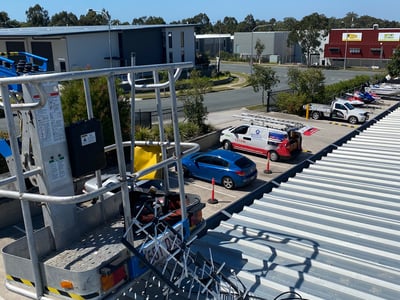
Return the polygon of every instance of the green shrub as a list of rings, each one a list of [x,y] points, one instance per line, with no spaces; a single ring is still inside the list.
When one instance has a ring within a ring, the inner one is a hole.
[[[180,136],[182,141],[186,141],[198,136],[201,135],[201,131],[199,125],[192,122],[184,122],[186,123],[181,123],[179,124],[179,128]]]
[[[151,128],[146,127],[136,126],[135,131],[135,139],[138,140],[158,140],[158,133],[155,133],[153,129]]]
[[[307,103],[307,98],[305,95],[301,95],[289,93],[280,93],[278,95],[276,104],[279,110],[291,114],[301,115],[303,111],[302,106]]]

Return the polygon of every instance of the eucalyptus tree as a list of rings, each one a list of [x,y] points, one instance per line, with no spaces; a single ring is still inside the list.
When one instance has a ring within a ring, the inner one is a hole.
[[[7,25],[10,20],[9,16],[8,18],[8,13],[4,11],[0,11],[0,27],[8,27]]]
[[[238,21],[233,17],[225,17],[223,20],[223,24],[221,33],[226,33],[233,34],[237,31]]]
[[[280,82],[275,70],[274,71],[271,67],[267,67],[259,65],[253,65],[253,72],[249,77],[248,81],[249,85],[253,87],[253,91],[258,93],[261,89],[262,105],[264,105],[265,94],[266,90],[267,92],[271,90],[276,84]]]
[[[400,75],[400,46],[398,46],[395,50],[392,56],[390,61],[388,62],[387,67],[388,72],[391,77],[399,77]]]
[[[211,82],[207,77],[202,77],[199,71],[194,70],[190,72],[190,77],[185,84],[185,88],[179,91],[179,98],[183,103],[183,108],[185,117],[187,121],[194,124],[200,128],[204,128],[208,113],[207,108],[204,104],[204,95],[210,91],[211,86]]]
[[[328,35],[329,30],[328,26],[329,20],[325,15],[316,13],[306,16],[300,21],[296,23],[289,33],[288,39],[288,43],[292,45],[299,44],[306,59],[307,66],[311,65],[310,64],[310,58],[313,53],[319,52],[321,44],[321,40]]]
[[[314,68],[310,68],[305,70],[295,67],[289,68],[287,73],[288,77],[288,84],[291,89],[298,95],[302,95],[311,102],[320,102],[324,97],[325,87],[324,85],[325,77],[323,73],[320,69]]]
[[[89,9],[86,14],[87,15],[81,15],[79,19],[79,24],[82,25],[108,25],[109,23],[109,18],[110,16],[109,12],[104,9],[103,8],[100,12],[93,10]]]
[[[62,11],[60,12],[55,14],[51,17],[49,26],[50,25],[53,26],[75,26],[79,25],[79,22],[77,17],[75,14],[66,12],[67,11]]]
[[[195,30],[196,34],[203,34],[207,33],[212,32],[212,24],[208,16],[205,13],[201,13],[191,18],[183,19],[180,24],[197,24],[201,26],[196,26]]]
[[[33,27],[45,27],[49,25],[50,24],[50,20],[49,16],[48,11],[38,4],[34,5],[36,6],[31,7],[30,6],[26,12],[25,10],[27,25]]]
[[[248,14],[243,21],[238,24],[237,30],[240,32],[251,32],[257,25],[257,24],[252,14]]]
[[[132,21],[132,25],[151,25],[162,24],[166,24],[166,23],[162,17],[148,16],[150,17],[144,16],[139,18],[134,18]]]
[[[265,46],[261,41],[260,39],[257,39],[256,43],[254,49],[255,47],[257,59],[259,64],[261,63],[261,60],[262,54],[265,48]]]

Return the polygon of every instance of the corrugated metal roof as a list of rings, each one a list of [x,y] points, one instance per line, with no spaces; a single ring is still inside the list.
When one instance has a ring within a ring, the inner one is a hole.
[[[108,25],[94,25],[92,26],[64,26],[42,27],[30,27],[8,28],[0,28],[0,36],[32,36],[30,35],[41,36],[64,35],[68,34],[89,33],[109,31]],[[139,30],[153,28],[162,28],[185,27],[194,27],[194,24],[158,24],[154,25],[111,25],[111,31],[126,30]]]
[[[193,248],[208,256],[210,248],[215,262],[225,262],[229,268],[235,271],[240,279],[251,293],[263,299],[273,299],[282,292],[291,291],[297,292],[305,299],[400,299],[400,110],[397,108],[386,116],[298,174],[244,208],[240,213],[236,213],[195,242]]]

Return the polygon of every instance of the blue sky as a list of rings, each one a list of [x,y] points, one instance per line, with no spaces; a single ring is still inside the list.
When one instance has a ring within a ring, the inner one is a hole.
[[[273,18],[279,21],[287,17],[293,17],[300,20],[305,16],[315,12],[330,17],[342,18],[349,12],[354,12],[360,16],[367,15],[392,21],[400,21],[399,9],[400,7],[399,0],[387,0],[382,2],[374,0],[285,0],[281,1],[263,0],[149,0],[145,1],[129,0],[53,0],[1,0],[0,11],[6,11],[10,19],[15,19],[19,21],[26,21],[25,11],[30,7],[38,4],[48,11],[50,16],[62,11],[71,12],[78,16],[86,14],[88,7],[100,11],[103,7],[110,12],[112,19],[131,22],[133,18],[139,18],[145,16],[162,17],[167,23],[192,17],[200,13],[205,13],[213,23],[226,17],[235,17],[238,22],[242,22],[247,15],[252,14],[255,19],[266,20]]]

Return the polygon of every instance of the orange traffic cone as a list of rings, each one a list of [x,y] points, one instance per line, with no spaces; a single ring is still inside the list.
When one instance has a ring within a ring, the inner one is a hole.
[[[216,200],[215,197],[214,192],[215,180],[216,179],[212,178],[212,188],[211,197],[212,198],[208,199],[208,203],[211,204],[217,204],[218,202],[217,198]]]
[[[265,174],[271,174],[272,172],[270,169],[270,152],[268,152],[267,155],[267,160],[266,169],[264,171]]]

